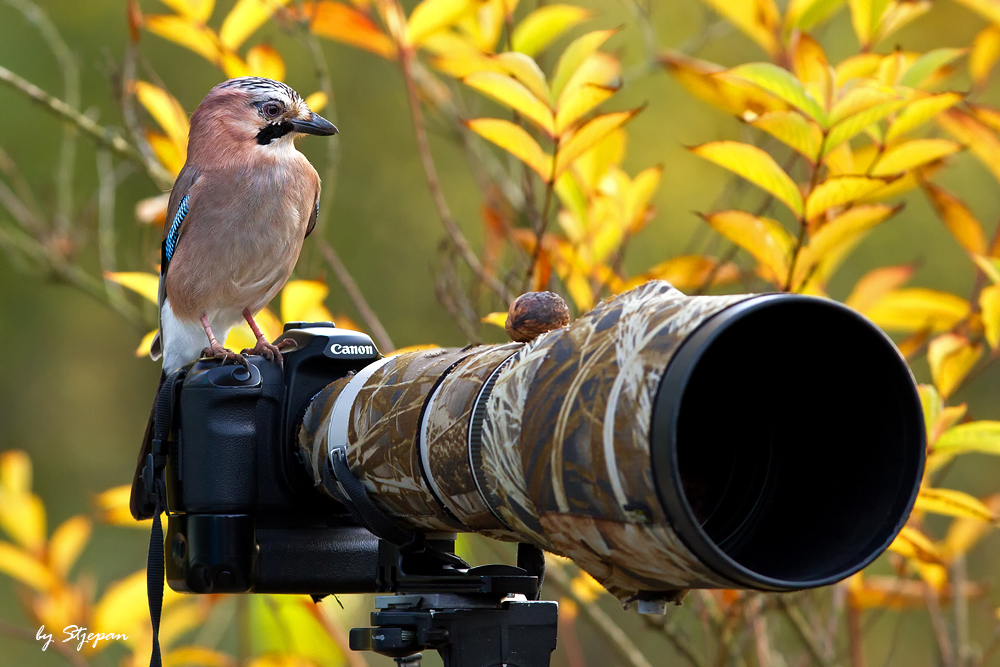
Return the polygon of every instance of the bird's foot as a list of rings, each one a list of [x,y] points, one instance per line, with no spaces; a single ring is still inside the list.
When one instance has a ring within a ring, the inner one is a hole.
[[[241,364],[249,371],[250,365],[246,358],[242,354],[238,354],[224,347],[221,344],[216,343],[203,349],[201,353],[201,358],[213,358],[222,361],[223,366],[230,361]]]
[[[247,355],[260,355],[269,361],[278,361],[279,366],[283,366],[283,358],[279,351],[283,348],[293,344],[293,341],[287,339],[280,341],[276,344],[272,344],[265,339],[258,339],[256,346],[252,348],[247,348],[242,350],[242,354]]]

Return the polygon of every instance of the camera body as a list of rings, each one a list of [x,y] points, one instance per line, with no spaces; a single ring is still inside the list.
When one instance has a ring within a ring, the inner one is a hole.
[[[260,357],[250,357],[249,371],[241,365],[219,365],[213,361],[198,361],[188,370],[176,400],[173,438],[165,471],[168,517],[165,553],[167,579],[172,589],[195,593],[267,592],[324,594],[377,591],[379,540],[366,529],[355,524],[344,506],[316,490],[303,465],[297,460],[294,429],[309,403],[324,387],[381,357],[371,338],[362,333],[336,328],[332,323],[287,323],[282,339],[294,342],[294,349],[284,354],[284,369]]]

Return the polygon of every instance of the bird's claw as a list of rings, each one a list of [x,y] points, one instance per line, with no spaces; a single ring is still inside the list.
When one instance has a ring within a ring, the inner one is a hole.
[[[272,362],[278,360],[279,366],[283,366],[283,359],[280,350],[294,343],[287,339],[280,341],[275,345],[263,339],[257,341],[256,347],[243,349],[241,354],[248,355],[259,355]]]
[[[249,371],[251,366],[243,354],[238,354],[220,345],[214,345],[209,347],[204,348],[201,353],[201,358],[213,358],[221,361],[223,366],[230,361],[243,365]]]

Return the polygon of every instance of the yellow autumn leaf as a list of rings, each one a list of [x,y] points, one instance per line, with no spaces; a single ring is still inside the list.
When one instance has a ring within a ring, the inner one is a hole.
[[[918,127],[959,102],[963,99],[963,94],[954,92],[947,92],[918,99],[909,103],[895,118],[889,126],[885,136],[886,142],[891,142],[906,133]]]
[[[807,220],[811,220],[821,215],[828,210],[856,201],[884,186],[886,179],[857,176],[840,176],[830,178],[816,187],[809,196],[805,205],[805,216]]]
[[[952,234],[966,250],[975,255],[984,255],[987,251],[987,240],[982,226],[965,203],[946,190],[926,181],[922,186],[937,213]]]
[[[493,118],[481,118],[464,122],[466,126],[477,134],[507,151],[530,167],[546,182],[550,182],[552,178],[552,158],[542,150],[533,137],[521,127],[506,120]]]
[[[876,33],[873,37],[873,44],[881,41],[904,26],[918,18],[929,11],[932,5],[932,0],[910,0],[900,1],[896,0],[889,5],[882,17],[881,23]]]
[[[788,110],[780,110],[765,113],[759,116],[752,114],[747,114],[749,124],[768,133],[800,153],[814,164],[818,158],[823,139],[822,131],[819,126],[796,111]]]
[[[940,552],[935,543],[928,537],[916,528],[907,525],[903,527],[888,549],[910,559],[938,564],[942,560]]]
[[[177,144],[165,135],[156,132],[148,129],[145,135],[147,142],[161,165],[171,173],[176,176],[182,169],[186,161],[186,152],[182,150]]]
[[[779,51],[778,34],[781,20],[779,11],[774,0],[701,0],[749,37],[770,55],[775,55]]]
[[[180,16],[172,15],[149,15],[144,18],[144,26],[151,32],[165,39],[169,40],[198,54],[213,64],[220,64],[222,52],[220,45],[219,38],[214,31],[203,25],[192,22]],[[262,0],[251,0],[257,2]]]
[[[192,21],[201,23],[205,23],[211,16],[214,8],[215,0],[162,0],[162,2],[173,9],[179,14]]]
[[[556,132],[554,116],[552,111],[547,104],[534,95],[528,88],[511,76],[494,72],[478,72],[463,79],[464,83],[504,105],[531,121],[551,136],[555,136]]]
[[[513,30],[511,38],[512,50],[534,57],[571,28],[590,18],[591,12],[584,8],[563,4],[553,4],[539,7],[527,15]]]
[[[550,88],[553,96],[558,98],[563,89],[579,68],[588,58],[592,54],[612,36],[619,31],[616,29],[595,31],[585,34],[570,43],[560,56],[554,69]]]
[[[131,484],[126,484],[107,489],[93,497],[92,503],[96,510],[97,516],[100,521],[113,525],[138,528],[149,532],[151,521],[137,521],[132,517],[129,507],[131,492]]]
[[[918,394],[920,398],[925,425],[925,431],[929,436],[941,413],[943,408],[943,401],[937,389],[934,385],[926,384],[918,384]]]
[[[274,12],[280,8],[288,5],[291,0],[237,0],[235,5],[225,18],[219,32],[219,41],[224,48],[230,51],[236,51],[246,40],[252,34],[271,18]]]
[[[956,517],[970,518],[985,522],[994,522],[997,517],[984,503],[967,493],[951,489],[939,489],[923,487],[919,491],[914,510]]]
[[[609,113],[595,117],[574,131],[565,142],[559,146],[555,164],[555,179],[578,158],[596,145],[604,138],[634,118],[642,109],[638,108],[626,111]]]
[[[301,14],[309,19],[310,31],[319,36],[363,49],[387,59],[394,59],[397,51],[395,43],[370,19],[363,13],[356,9],[340,3],[324,0],[317,2],[302,3]]]
[[[153,303],[158,303],[159,280],[159,276],[155,274],[142,272],[105,272],[105,278],[137,293]]]
[[[678,82],[694,96],[723,111],[744,118],[748,112],[757,116],[768,111],[787,110],[787,104],[769,93],[742,79],[732,78],[727,79],[719,75],[727,70],[723,67],[709,62],[689,57],[683,54],[668,52],[660,56],[660,61]]]
[[[493,312],[481,318],[481,322],[499,327],[505,330],[508,313],[505,311],[496,311],[498,312]]]
[[[31,493],[33,472],[31,458],[22,450],[7,450],[0,453],[0,491],[15,495],[22,495]]]
[[[255,347],[256,343],[256,338],[252,331],[247,323],[242,322],[230,329],[223,343],[226,348],[237,351]]]
[[[898,289],[913,276],[914,268],[908,265],[877,268],[867,273],[856,283],[845,304],[861,312],[865,312],[888,292]]]
[[[890,86],[869,80],[857,80],[846,86],[847,90],[843,91],[831,110],[829,116],[830,124],[834,125],[854,115],[883,103],[902,99],[900,93]]]
[[[958,518],[949,525],[946,535],[940,544],[941,551],[946,561],[952,561],[957,557],[965,554],[993,529],[993,526],[986,522],[976,519],[968,518]],[[983,503],[994,516],[1000,511],[1000,494],[994,494],[983,499]]]
[[[851,208],[824,225],[810,238],[808,246],[816,255],[821,256],[832,250],[844,242],[884,221],[901,210],[901,206],[890,206],[883,204],[871,204],[856,206]]]
[[[791,72],[771,63],[749,63],[732,68],[725,73],[725,77],[749,82],[755,85],[801,111],[825,128],[827,124],[827,115],[818,102]]]
[[[173,648],[163,654],[162,659],[162,667],[238,667],[239,663],[235,658],[219,651],[201,646],[191,645]]]
[[[877,301],[862,312],[880,326],[891,330],[914,331],[927,327],[939,332],[948,330],[967,317],[970,311],[970,305],[966,300],[953,294],[926,288],[904,288],[890,291],[881,296]]]
[[[500,65],[505,71],[516,79],[532,92],[540,101],[550,101],[551,94],[544,74],[535,60],[523,53],[512,51],[499,54],[494,57],[494,61]]]
[[[995,350],[1000,348],[1000,283],[985,287],[981,292],[979,298],[984,330],[984,337],[991,348]]]
[[[1000,455],[1000,421],[981,420],[957,425],[944,432],[934,444],[933,452],[953,456],[973,452],[995,455]]]
[[[929,343],[927,355],[933,381],[943,398],[949,397],[961,384],[983,354],[983,349],[980,344],[971,342],[966,338],[958,334],[949,333],[937,337]]]
[[[41,500],[36,494],[30,492],[13,492],[5,488],[0,488],[0,527],[16,542],[34,554],[40,554],[44,545],[46,533],[46,513],[44,505]],[[15,450],[18,455],[24,453]]]
[[[942,127],[964,145],[988,168],[995,178],[1000,179],[1000,138],[989,128],[983,125],[981,121],[965,113],[952,109],[939,114],[934,118]]]
[[[555,134],[561,135],[581,118],[616,93],[619,88],[591,84],[587,84],[582,86],[566,89],[560,98],[555,120]]]
[[[159,330],[155,329],[145,334],[142,338],[134,353],[137,358],[142,358],[148,356],[152,349],[152,344]]]
[[[803,203],[801,195],[796,184],[781,168],[768,153],[752,145],[730,141],[717,141],[697,146],[689,150],[698,155],[730,170],[757,185],[787,205],[797,217],[803,214]]]
[[[759,217],[739,210],[731,210],[714,213],[703,217],[710,226],[731,241],[745,250],[770,272],[770,280],[779,285],[787,280],[791,251],[795,243],[790,234],[776,221]]]
[[[908,171],[928,163],[938,160],[962,150],[962,146],[949,140],[936,138],[917,139],[899,144],[886,151],[878,160],[868,174],[874,176],[887,176]]]
[[[148,82],[136,80],[133,89],[137,100],[160,126],[173,143],[181,149],[186,149],[189,130],[189,124],[187,115],[177,100],[168,92]]]
[[[332,315],[324,304],[329,292],[328,286],[321,281],[313,280],[293,280],[286,284],[281,293],[280,308],[282,319],[286,322],[313,322],[334,321]],[[281,325],[277,323],[279,334]]]
[[[465,14],[471,11],[477,3],[473,0],[422,0],[413,10],[407,22],[406,30],[407,38],[410,44],[416,46],[420,45],[426,37],[453,24]]]
[[[796,77],[801,81],[807,90],[820,104],[823,109],[828,108],[828,103],[833,93],[833,74],[824,51],[818,42],[806,33],[799,33],[791,36],[789,47],[791,58],[791,68]]]
[[[871,77],[875,76],[886,57],[881,54],[868,52],[854,55],[843,60],[834,68],[835,78],[835,88],[842,88],[851,80]]]
[[[1000,283],[1000,258],[994,257],[988,257],[972,253],[971,257],[978,267],[990,280],[993,284]]]
[[[286,71],[285,64],[279,53],[270,44],[260,44],[253,47],[247,52],[246,61],[250,76],[257,76],[280,81],[284,80]]]
[[[987,81],[997,61],[1000,57],[1000,25],[990,25],[977,34],[972,44],[968,61],[969,74],[977,86],[983,86]]]
[[[42,562],[27,552],[5,541],[0,541],[0,572],[9,576],[39,592],[45,592],[58,586],[58,580]]]
[[[317,91],[307,96],[304,101],[311,111],[319,113],[328,103],[328,98],[327,94],[321,91]]]
[[[149,614],[146,585],[146,570],[140,570],[107,586],[94,608],[91,624],[94,628],[113,628],[116,633],[132,635],[144,630],[148,632],[149,624]],[[179,600],[184,600],[182,594],[174,592],[169,586],[164,586],[163,608],[167,609]]]
[[[652,280],[665,280],[681,291],[696,290],[711,279],[710,286],[729,284],[740,279],[740,268],[731,262],[724,262],[714,257],[691,255],[685,255],[672,258],[654,266],[642,274],[631,279],[622,286],[622,291],[633,288]]]
[[[92,526],[91,520],[84,516],[78,515],[66,520],[56,528],[51,537],[48,549],[48,561],[54,573],[65,579],[90,537]]]

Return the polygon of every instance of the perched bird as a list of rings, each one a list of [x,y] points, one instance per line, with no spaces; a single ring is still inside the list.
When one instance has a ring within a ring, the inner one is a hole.
[[[239,77],[219,84],[208,93],[191,118],[187,160],[173,187],[169,201],[162,248],[159,287],[160,328],[152,346],[151,358],[164,360],[161,384],[166,375],[203,356],[248,364],[243,354],[258,354],[281,361],[279,349],[265,338],[253,318],[282,288],[292,272],[304,240],[315,226],[321,184],[316,170],[295,147],[293,139],[304,134],[328,136],[339,132],[333,124],[311,111],[297,93],[283,83],[260,77]],[[151,414],[133,480],[130,507],[136,520],[154,516],[154,498],[147,493],[144,469],[151,450],[153,419]],[[237,354],[221,345],[231,328],[245,318],[257,338],[256,346]]]
[[[172,189],[164,228],[159,287],[160,328],[151,350],[153,360],[163,357],[163,370],[167,374],[202,356],[247,363],[243,356],[222,346],[230,329],[245,318],[258,340],[255,347],[242,352],[263,355],[269,360],[281,359],[278,348],[265,338],[253,318],[283,287],[294,268],[304,240],[315,226],[320,192],[320,179],[315,169],[295,146],[294,139],[305,134],[328,136],[339,132],[333,124],[312,111],[295,91],[283,83],[260,77],[240,77],[220,83],[209,92],[191,117],[187,160]]]

